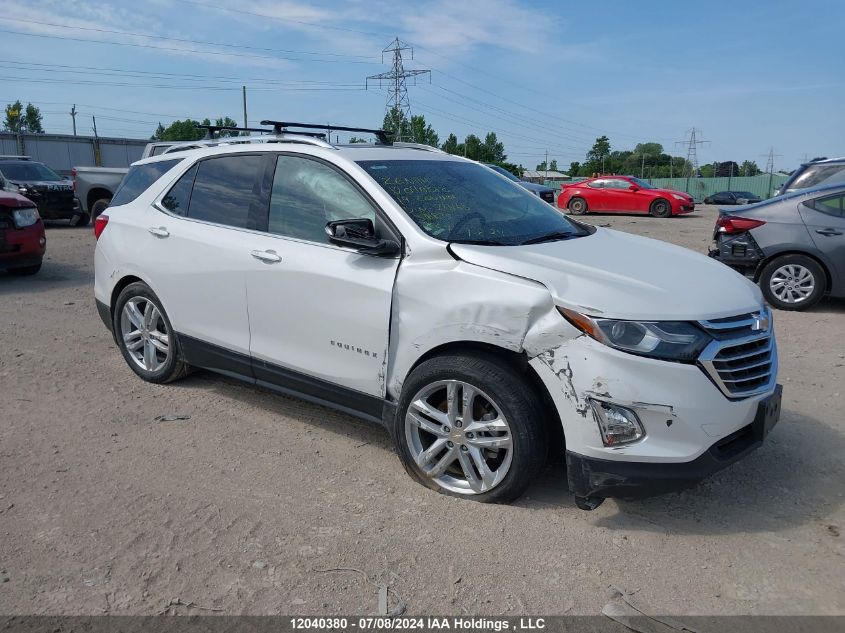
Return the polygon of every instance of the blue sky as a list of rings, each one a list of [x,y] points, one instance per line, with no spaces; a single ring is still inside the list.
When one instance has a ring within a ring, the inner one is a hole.
[[[77,103],[77,133],[91,134],[91,115],[96,115],[99,134],[148,138],[159,121],[224,116],[242,120],[241,84],[247,85],[250,122],[271,118],[369,126],[381,125],[387,93],[376,85],[364,90],[364,77],[389,70],[380,52],[396,35],[415,48],[405,67],[432,69],[431,76],[409,87],[412,112],[424,115],[442,137],[496,131],[512,161],[533,169],[547,151],[564,168],[584,155],[598,134],[608,134],[613,149],[631,149],[639,141],[657,141],[680,156],[686,151],[676,144],[694,126],[709,143],[699,146],[699,162],[753,159],[764,168],[769,147],[775,147],[776,168],[794,168],[804,157],[845,155],[845,48],[842,44],[845,1],[763,2],[566,2],[419,0],[352,0],[325,2],[255,0],[238,4],[215,0],[157,0],[97,3],[84,0],[0,0],[0,102],[30,101],[42,108],[46,132],[71,131],[70,105]]]

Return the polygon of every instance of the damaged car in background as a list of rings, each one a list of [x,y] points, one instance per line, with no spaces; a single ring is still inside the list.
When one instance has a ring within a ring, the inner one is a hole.
[[[606,497],[638,497],[688,487],[758,448],[779,418],[781,389],[777,382],[778,360],[772,318],[757,285],[711,258],[670,244],[576,222],[515,183],[477,163],[422,146],[393,145],[382,131],[342,128],[377,134],[379,144],[334,145],[276,123],[276,142],[239,140],[143,160],[134,164],[109,208],[96,222],[95,293],[98,310],[130,368],[144,380],[162,384],[185,376],[191,367],[209,369],[385,424],[407,473],[423,485],[443,493],[490,503],[517,499],[543,467],[551,447],[566,453],[567,483],[581,509],[593,509]]]
[[[845,184],[834,184],[789,193],[760,203],[720,210],[713,233],[714,245],[709,255],[726,264],[757,282],[769,304],[781,310],[803,310],[812,307],[824,297],[845,297]]]

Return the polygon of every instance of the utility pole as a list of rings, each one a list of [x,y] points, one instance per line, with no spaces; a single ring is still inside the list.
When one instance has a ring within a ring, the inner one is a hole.
[[[72,118],[73,132],[73,136],[77,136],[76,122],[75,118],[77,113],[76,109],[76,105],[74,104],[71,109],[70,114]]]
[[[395,140],[406,140],[401,137],[401,125],[403,120],[410,121],[411,113],[406,80],[413,77],[416,85],[416,76],[428,73],[431,82],[431,71],[426,69],[405,70],[401,51],[410,51],[410,56],[413,61],[413,49],[396,37],[382,52],[382,62],[384,62],[384,53],[392,53],[392,69],[387,72],[366,77],[365,88],[368,88],[368,82],[378,80],[380,88],[384,80],[388,82],[388,96],[386,104],[386,114],[390,121],[395,135]]]
[[[94,138],[94,152],[95,166],[101,166],[101,156],[98,136],[96,124],[96,117],[92,115]]]
[[[641,174],[640,179],[644,178],[644,167],[646,154],[644,153],[642,154],[641,167]]]
[[[545,154],[545,164],[544,162],[545,168],[545,180],[548,180],[548,172],[549,168],[548,157],[548,150],[546,147]]]
[[[246,88],[244,84],[242,87],[243,109],[243,118],[244,122],[243,127],[245,128],[249,127],[248,125],[247,108],[247,103]],[[249,132],[244,132],[245,136]]]

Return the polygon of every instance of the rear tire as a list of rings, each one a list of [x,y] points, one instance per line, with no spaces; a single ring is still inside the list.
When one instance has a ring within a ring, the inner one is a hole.
[[[506,503],[519,497],[544,465],[547,455],[548,440],[540,398],[525,378],[492,354],[467,351],[448,356],[438,356],[425,361],[412,371],[405,383],[391,431],[395,446],[406,471],[421,484],[441,493],[487,503]],[[470,403],[467,410],[464,399]]]
[[[18,276],[29,276],[37,274],[40,270],[43,264],[39,262],[38,264],[29,266],[9,269],[7,273]]]
[[[129,367],[139,376],[146,381],[154,383],[168,383],[182,378],[188,374],[190,367],[182,359],[174,331],[159,299],[147,285],[140,281],[129,285],[120,293],[114,307],[112,322],[115,339]]]
[[[810,257],[799,254],[791,254],[775,258],[764,267],[759,277],[759,285],[768,303],[777,309],[791,311],[797,311],[809,308],[818,303],[826,292],[827,276],[822,267]]]
[[[657,199],[650,206],[649,212],[653,217],[664,218],[671,216],[671,206],[668,200],[662,199]]]
[[[87,226],[90,222],[90,217],[88,213],[82,212],[78,212],[74,215],[70,219],[69,225],[73,227],[83,227]]]
[[[568,205],[568,209],[572,214],[577,215],[582,215],[588,213],[588,206],[586,201],[582,198],[578,197],[574,197],[569,201]]]
[[[99,199],[92,204],[90,208],[91,212],[91,218],[95,219],[109,206],[111,199],[109,198],[103,198]]]

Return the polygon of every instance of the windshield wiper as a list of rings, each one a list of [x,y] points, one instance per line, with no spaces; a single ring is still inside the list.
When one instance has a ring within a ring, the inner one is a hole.
[[[578,234],[574,232],[554,232],[532,238],[522,242],[518,245],[523,245],[538,244],[538,243],[568,239],[577,236]]]
[[[475,245],[484,245],[503,246],[507,246],[508,244],[493,240],[450,240],[450,243],[460,244]]]

